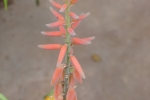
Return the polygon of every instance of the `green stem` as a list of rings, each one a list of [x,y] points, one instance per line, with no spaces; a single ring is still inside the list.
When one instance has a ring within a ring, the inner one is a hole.
[[[67,50],[65,57],[65,62],[67,66],[65,69],[65,73],[64,86],[63,92],[64,94],[64,100],[66,100],[66,96],[68,89],[69,82],[70,72],[70,60],[69,53],[70,55],[71,41],[70,43],[71,37],[70,35],[67,31],[66,33],[66,44],[68,45]],[[70,10],[70,2],[69,1],[71,0],[66,0],[66,2],[68,5],[68,6],[65,12],[65,16],[66,26],[66,31],[67,29],[68,28],[71,26],[71,22],[69,14]]]
[[[5,9],[6,11],[8,8],[8,0],[3,0]]]

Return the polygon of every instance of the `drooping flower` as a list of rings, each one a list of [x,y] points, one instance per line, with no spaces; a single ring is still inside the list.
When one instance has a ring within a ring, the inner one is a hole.
[[[57,31],[45,32],[42,31],[41,33],[44,35],[51,36],[63,36],[63,33],[61,31]]]
[[[93,37],[81,38],[86,41],[91,41],[95,39],[95,36],[91,36]]]
[[[50,50],[59,50],[60,49],[62,45],[60,44],[47,44],[43,45],[38,45],[39,48]]]
[[[71,28],[73,29],[77,29],[76,28],[80,23],[82,21],[78,20],[80,21],[76,21],[71,24]]]
[[[87,45],[92,43],[90,41],[86,41],[86,40],[74,37],[73,39],[72,37],[72,45]]]
[[[65,35],[66,35],[66,31],[63,25],[61,26],[59,26],[60,31]]]
[[[74,86],[75,84],[75,80],[73,74],[70,75],[69,86]]]
[[[71,34],[69,35],[75,36],[76,34],[72,28],[71,27],[66,30]]]
[[[61,95],[63,94],[59,95],[57,99],[55,100],[63,100],[63,95]]]
[[[89,12],[85,14],[81,14],[79,17],[79,20],[82,20],[90,15],[90,12]]]
[[[61,26],[65,24],[65,21],[58,21],[53,23],[47,24],[45,25],[51,28]]]
[[[73,72],[73,76],[75,80],[81,84],[82,82],[82,78],[78,71],[74,68]]]
[[[55,15],[54,16],[60,20],[64,21],[64,17],[56,11],[51,7],[50,8],[51,12]]]
[[[55,86],[54,85],[59,82],[59,80],[62,76],[62,73],[65,66],[65,64],[61,64],[58,68],[57,66],[53,74],[51,84],[51,85]]]
[[[74,88],[75,87],[69,87],[66,98],[66,100],[74,100],[76,96],[76,94]]]
[[[58,96],[61,95],[61,94],[63,90],[62,84],[61,83],[57,83],[54,87],[54,94],[55,100],[57,100]]]
[[[57,62],[57,66],[61,66],[60,65],[62,62],[65,55],[67,49],[67,45],[66,44],[62,46],[60,50],[60,51]]]
[[[71,55],[70,54],[70,59],[74,68],[77,70],[84,80],[86,78],[84,73],[81,67],[81,66],[75,56]]]
[[[60,12],[64,12],[65,9],[66,11],[67,5],[68,4],[63,4],[60,9]]]
[[[59,9],[61,9],[61,5],[53,0],[49,0],[52,5]]]
[[[74,19],[78,19],[80,17],[78,16],[73,12],[70,12],[69,15]]]

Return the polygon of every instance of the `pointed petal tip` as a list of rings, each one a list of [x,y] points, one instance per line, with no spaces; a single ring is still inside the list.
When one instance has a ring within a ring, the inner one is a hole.
[[[44,46],[42,45],[38,45],[39,48],[42,48]]]
[[[90,12],[86,13],[87,16],[91,15],[90,14]]]
[[[53,2],[53,0],[48,0],[51,2]]]
[[[49,24],[46,24],[47,27],[49,27]]]
[[[91,42],[87,41],[87,45],[91,44]]]
[[[92,36],[93,41],[96,37],[94,36]]]
[[[49,9],[52,11],[53,9],[50,5]]]
[[[41,31],[41,34],[45,35],[45,32],[43,31]]]
[[[86,79],[85,75],[83,73],[82,78],[85,79]]]

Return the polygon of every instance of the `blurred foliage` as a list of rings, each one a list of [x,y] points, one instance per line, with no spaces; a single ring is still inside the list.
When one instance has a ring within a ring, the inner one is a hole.
[[[0,93],[0,100],[8,100],[4,95]]]
[[[6,11],[8,8],[8,0],[3,0],[4,4],[4,7]],[[40,4],[40,0],[35,0],[36,6],[39,6]]]
[[[39,6],[40,5],[40,1],[38,0],[36,0],[36,5]]]
[[[8,0],[4,0],[3,3],[4,1],[4,7],[6,11],[8,8]]]
[[[51,90],[49,94],[48,92],[48,94],[44,96],[44,100],[54,100],[54,95],[53,97],[54,93],[54,90]]]

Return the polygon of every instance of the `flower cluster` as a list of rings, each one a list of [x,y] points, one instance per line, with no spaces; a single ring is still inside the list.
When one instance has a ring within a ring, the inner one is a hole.
[[[50,50],[60,50],[56,66],[56,68],[53,74],[51,82],[51,85],[54,86],[54,96],[55,100],[77,100],[77,95],[75,91],[76,86],[75,85],[76,82],[81,83],[82,83],[82,79],[85,79],[85,75],[78,61],[74,55],[73,56],[73,51],[72,47],[76,45],[85,45],[90,44],[93,39],[95,39],[95,37],[94,36],[85,38],[82,38],[72,37],[76,35],[75,31],[74,31],[81,21],[88,16],[89,16],[90,13],[83,13],[79,16],[74,13],[75,12],[70,12],[70,7],[78,1],[76,0],[65,0],[65,3],[62,5],[55,1],[51,0],[50,1],[50,3],[59,10],[60,14],[55,10],[51,7],[50,6],[50,10],[52,13],[57,19],[57,21],[53,23],[47,24],[45,25],[51,28],[58,27],[59,27],[59,31],[44,32],[40,32],[44,35],[49,36],[62,37],[66,39],[66,43],[64,44],[51,44],[39,45],[39,48]],[[63,17],[60,13],[62,13],[65,12],[65,17]],[[63,63],[63,61],[65,58],[65,63]]]

